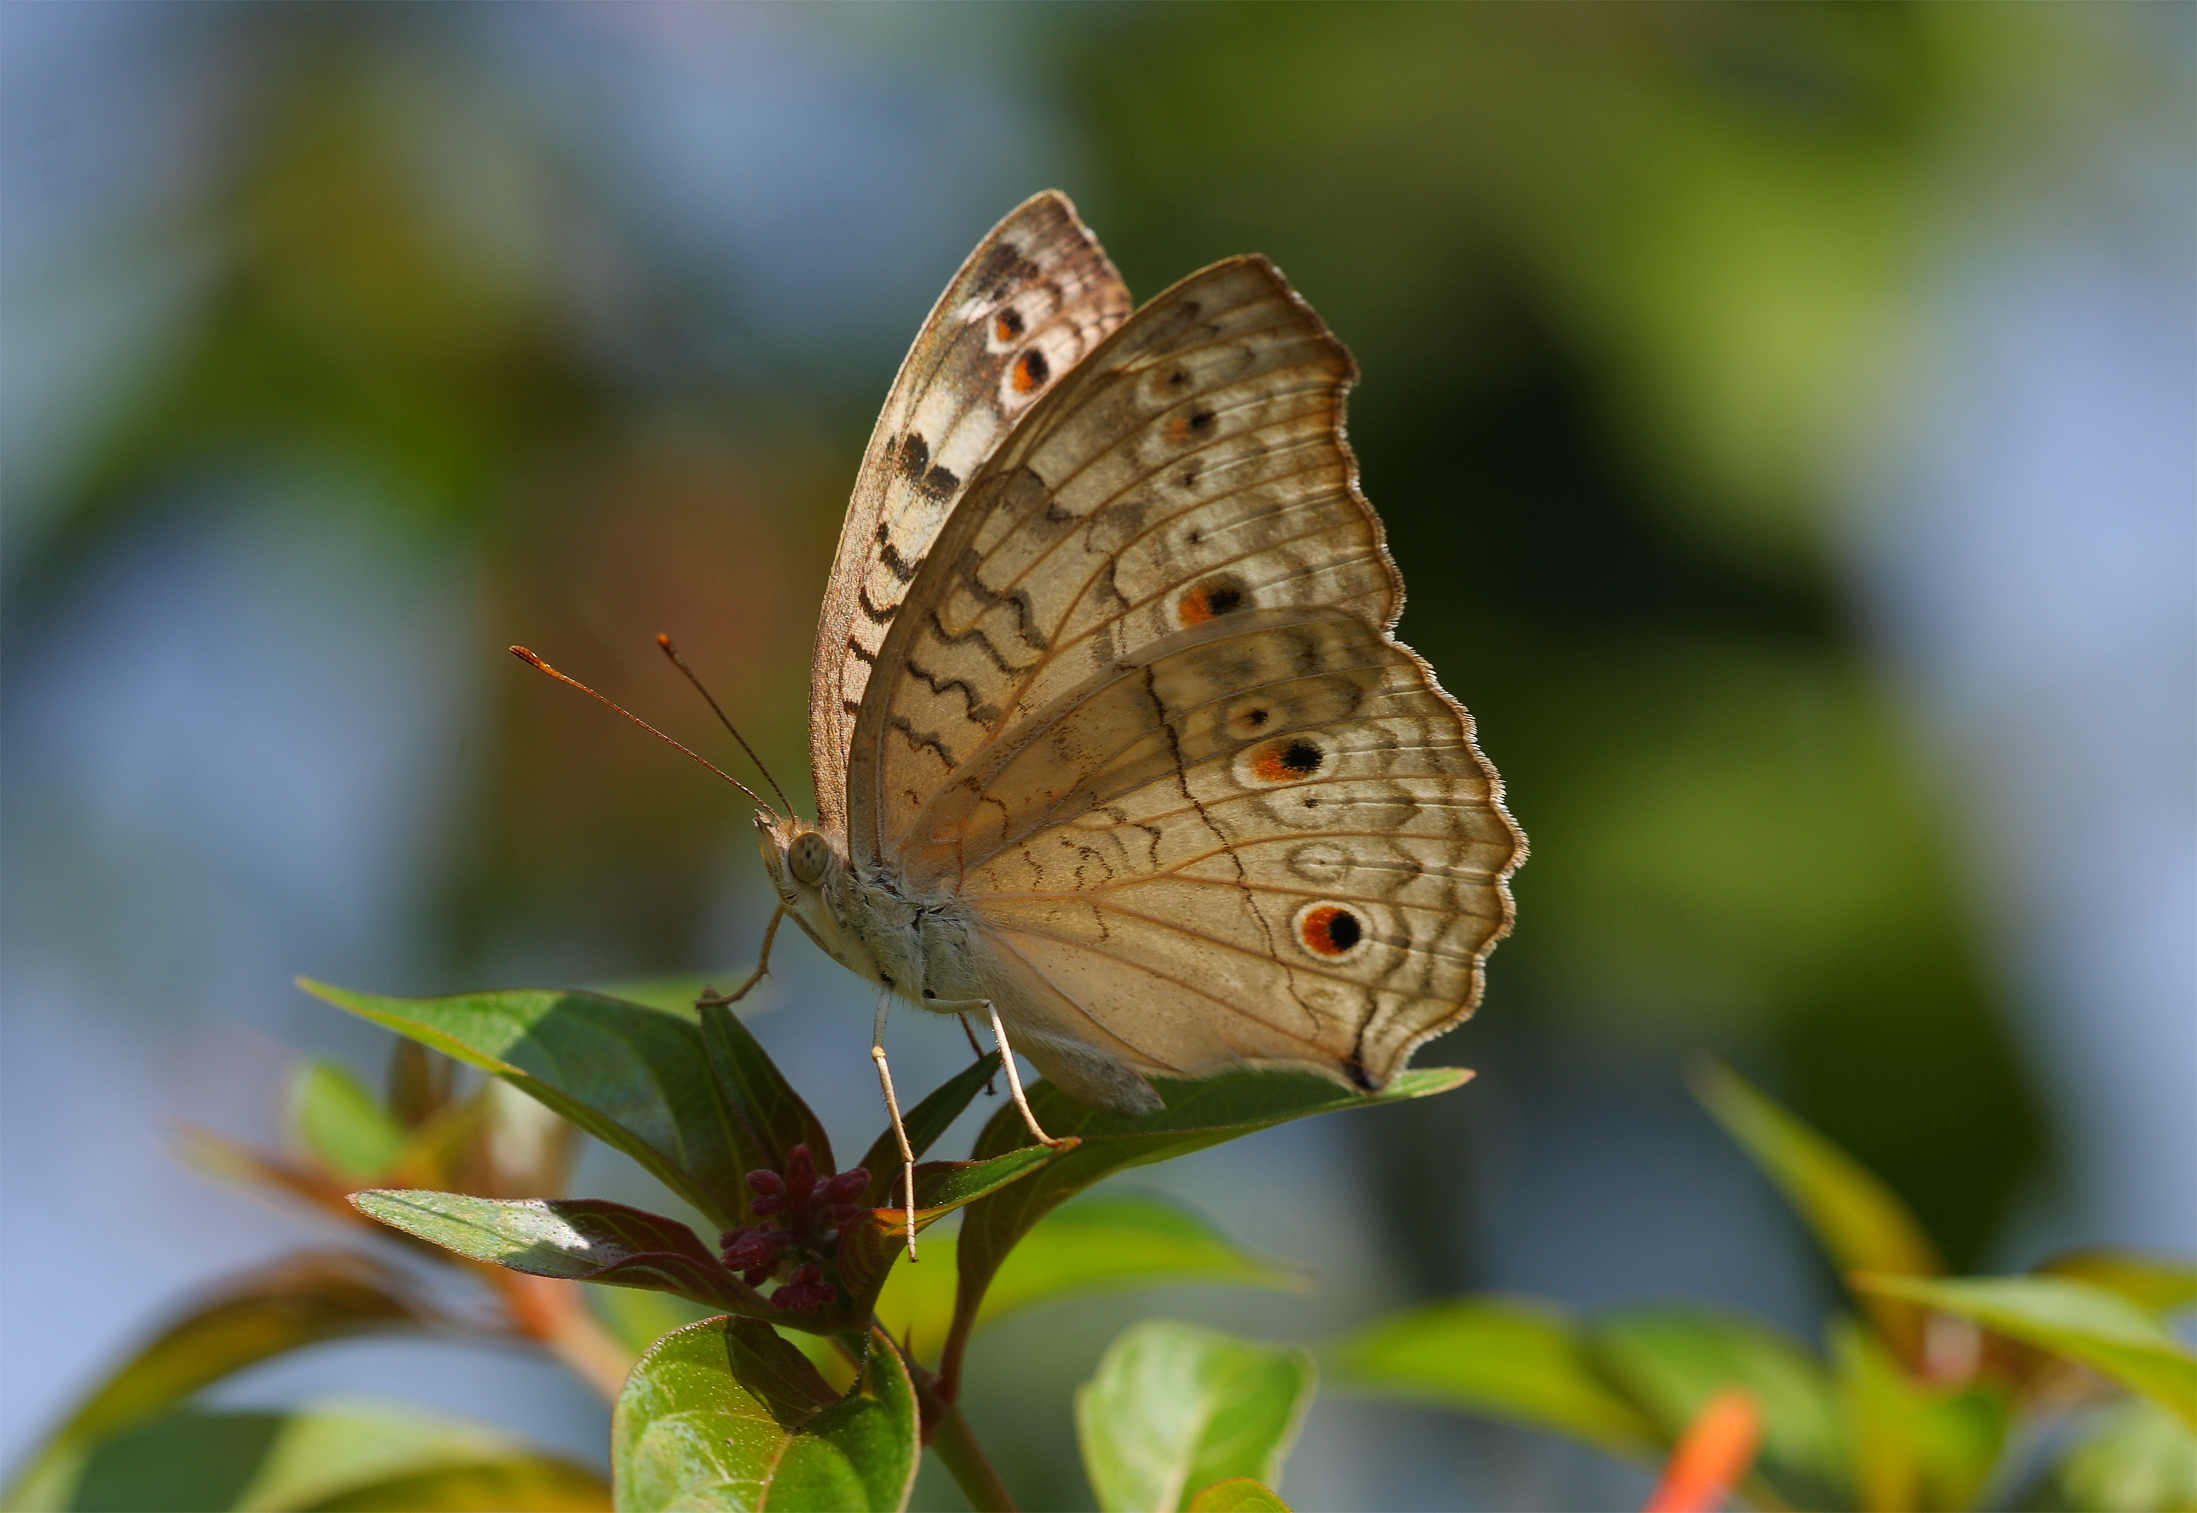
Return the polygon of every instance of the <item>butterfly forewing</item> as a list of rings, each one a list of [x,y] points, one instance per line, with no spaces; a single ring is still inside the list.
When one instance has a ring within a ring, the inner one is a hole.
[[[811,752],[821,827],[836,834],[844,831],[846,760],[856,718],[877,656],[927,554],[974,473],[1014,422],[1126,317],[1131,303],[1119,276],[1063,195],[1040,193],[1007,217],[972,254],[935,306],[897,376],[871,440],[847,515],[821,615],[812,669]]]
[[[1341,433],[1350,357],[1262,258],[1208,268],[1145,307],[1039,403],[975,477],[910,592],[910,611],[885,639],[880,665],[893,670],[862,709],[849,772],[850,842],[857,857],[887,858],[910,888],[958,893],[1034,1015],[1145,1070],[1197,1075],[1244,1061],[1309,1064],[1374,1085],[1478,998],[1481,960],[1511,917],[1505,878],[1523,849],[1464,715],[1416,658],[1388,637],[1402,593]]]

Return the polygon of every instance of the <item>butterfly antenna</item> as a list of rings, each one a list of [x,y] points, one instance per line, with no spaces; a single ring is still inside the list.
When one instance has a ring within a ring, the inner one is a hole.
[[[515,645],[508,648],[513,655],[547,675],[588,695],[657,738],[686,755],[735,787],[764,809],[769,811],[770,805],[751,789],[706,759],[581,682],[557,670],[526,648]]]
[[[667,634],[658,633],[657,644],[706,701],[726,728],[764,777],[791,814],[795,808],[774,776],[735,726],[695,673],[684,660]]]

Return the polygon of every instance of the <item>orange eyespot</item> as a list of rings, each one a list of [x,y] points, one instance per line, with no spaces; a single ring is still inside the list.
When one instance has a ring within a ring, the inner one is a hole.
[[[1318,904],[1304,911],[1298,919],[1298,933],[1303,944],[1317,956],[1332,959],[1347,956],[1364,938],[1364,927],[1356,914],[1340,905]]]
[[[1232,576],[1223,574],[1203,581],[1185,592],[1178,601],[1177,614],[1180,623],[1186,628],[1241,609],[1247,604],[1248,596],[1240,582]]]
[[[1024,323],[1018,311],[1011,307],[999,311],[994,320],[994,337],[1001,345],[1005,345],[1021,335],[1024,329]]]
[[[1318,772],[1325,760],[1325,753],[1311,741],[1302,737],[1279,742],[1256,754],[1249,763],[1252,775],[1261,782],[1276,784],[1300,780]]]
[[[1026,395],[1031,394],[1044,384],[1049,376],[1049,365],[1041,352],[1034,348],[1024,351],[1014,364],[1011,381],[1016,393]]]

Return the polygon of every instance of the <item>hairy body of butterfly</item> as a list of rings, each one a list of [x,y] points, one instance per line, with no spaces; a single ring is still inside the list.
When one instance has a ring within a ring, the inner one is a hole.
[[[1465,1018],[1480,997],[1485,955],[1511,924],[1508,878],[1526,849],[1464,711],[1391,633],[1403,592],[1343,436],[1343,399],[1356,371],[1347,352],[1264,258],[1234,258],[1193,275],[1134,313],[1118,275],[1063,197],[1045,193],[1014,211],[975,251],[925,323],[879,418],[852,501],[819,624],[810,712],[819,822],[758,813],[763,855],[782,907],[823,950],[890,996],[940,1013],[983,1014],[1048,1077],[1083,1102],[1136,1111],[1158,1106],[1148,1077],[1196,1078],[1243,1066],[1307,1068],[1370,1091],[1385,1084],[1420,1042]]]

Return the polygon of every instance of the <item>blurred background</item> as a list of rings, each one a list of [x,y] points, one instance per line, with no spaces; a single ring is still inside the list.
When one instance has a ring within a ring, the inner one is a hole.
[[[1310,1339],[1403,1303],[1466,1289],[1721,1301],[1815,1338],[1835,1291],[1778,1201],[1685,1094],[1683,1068],[1702,1049],[1723,1053],[1890,1180],[1963,1268],[2010,1268],[2077,1241],[2197,1252],[2197,170],[2191,5],[1388,6],[10,5],[0,9],[0,827],[0,1462],[11,1461],[189,1286],[311,1239],[306,1222],[189,1174],[164,1149],[174,1121],[279,1142],[285,1069],[316,1052],[378,1077],[388,1037],[294,991],[295,973],[396,994],[746,970],[769,906],[740,796],[502,652],[522,641],[723,761],[729,745],[650,643],[667,630],[798,794],[810,635],[854,468],[901,353],[966,249],[1029,192],[1067,190],[1141,297],[1222,255],[1270,254],[1359,357],[1351,437],[1413,595],[1400,630],[1472,709],[1534,847],[1480,1016],[1420,1054],[1482,1073],[1448,1098],[1282,1129],[1146,1174],[1253,1248],[1321,1270],[1314,1299],[1163,1293],[1028,1316],[979,1341],[971,1418],[1032,1505],[1082,1507],[1067,1392],[1140,1312]],[[1306,1507],[1591,1507],[1637,1501],[1644,1479],[1528,1433],[1328,1395],[1317,1403],[1283,1490]],[[358,1388],[450,1406],[601,1462],[606,1411],[547,1363],[445,1344],[327,1346],[222,1388],[233,1404]],[[845,1141],[877,1125],[861,985],[790,936],[751,1023]],[[890,1040],[902,1086],[926,1087],[967,1059],[953,1028],[903,1015]],[[576,1190],[651,1202],[647,1179],[597,1150]]]

